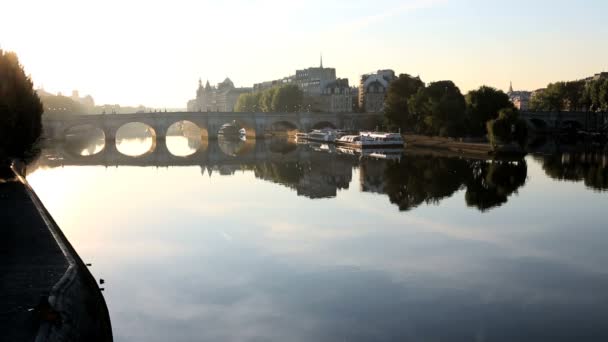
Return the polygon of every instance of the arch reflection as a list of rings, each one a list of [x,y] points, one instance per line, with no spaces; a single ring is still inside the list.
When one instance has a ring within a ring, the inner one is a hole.
[[[138,122],[133,122],[124,125],[119,128],[116,133],[116,147],[119,152],[125,155],[133,157],[141,157],[154,151],[156,147],[156,133],[153,128],[146,124]]]

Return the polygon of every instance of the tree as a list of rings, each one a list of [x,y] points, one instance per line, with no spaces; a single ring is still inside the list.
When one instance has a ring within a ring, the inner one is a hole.
[[[424,83],[417,77],[413,77],[407,74],[401,74],[398,79],[390,83],[385,102],[385,122],[388,128],[394,130],[398,128],[404,130],[413,129],[417,124],[419,120],[409,112],[409,99],[418,92],[420,88],[424,87]]]
[[[34,90],[32,81],[25,73],[15,53],[0,51],[0,155],[17,157],[23,155],[40,137],[42,130],[41,116],[43,112],[43,105]]]
[[[260,91],[255,93],[241,94],[237,100],[235,108],[236,112],[254,112],[260,110],[260,103],[261,95]]]
[[[87,108],[81,104],[71,99],[71,98],[59,95],[48,95],[44,96],[41,96],[40,99],[43,104],[45,114],[83,114],[88,112]]]
[[[418,117],[416,131],[427,134],[445,136],[462,136],[465,132],[465,100],[458,87],[451,81],[439,81],[430,84],[427,88],[420,88],[416,94],[410,98],[408,102],[410,114],[414,117]]]
[[[571,111],[584,110],[584,103],[585,81],[580,80],[576,81],[565,82],[563,92],[564,100],[566,109]]]
[[[486,123],[491,120],[496,119],[500,110],[506,108],[514,108],[514,106],[510,100],[508,95],[501,91],[491,87],[483,86],[476,90],[470,91],[465,97],[467,108],[466,113],[468,130],[470,135],[479,136],[485,135],[486,131]]]
[[[263,91],[263,92],[260,99],[260,108],[262,112],[273,112],[273,101],[274,95],[278,88],[274,87]]]
[[[285,85],[276,89],[273,95],[272,104],[272,111],[277,112],[297,112],[301,107],[303,103],[303,93],[298,86],[294,85]]]
[[[558,112],[566,110],[569,106],[568,99],[567,100],[568,94],[566,82],[556,82],[548,85],[546,89],[532,97],[530,104],[530,109],[537,111],[558,111]],[[573,101],[579,103],[581,99]]]
[[[519,118],[519,114],[517,110],[512,108],[507,108],[500,110],[498,118],[487,122],[487,130],[489,139],[494,148],[500,144],[508,144],[512,142],[516,142],[523,146],[527,138],[527,124]]]

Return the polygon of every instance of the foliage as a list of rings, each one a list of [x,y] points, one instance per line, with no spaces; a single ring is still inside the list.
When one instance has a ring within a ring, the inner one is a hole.
[[[37,141],[41,134],[42,130],[41,116],[43,112],[42,103],[34,90],[32,81],[25,73],[15,53],[0,51],[0,155],[21,156]]]
[[[401,74],[397,79],[390,83],[385,102],[385,124],[389,129],[394,130],[399,128],[402,130],[406,130],[414,126],[414,125],[418,120],[410,114],[409,105],[409,99],[418,92],[420,88],[424,87],[424,83],[419,78],[411,76],[407,74]]]
[[[71,98],[59,95],[43,95],[39,97],[42,102],[45,114],[82,114],[87,113],[87,109],[81,104],[71,99]]]
[[[486,123],[489,121],[497,118],[500,110],[506,108],[514,108],[514,106],[510,100],[508,95],[501,91],[491,87],[483,86],[478,89],[470,91],[465,97],[467,109],[466,110],[467,126],[469,134],[475,136],[483,136],[486,132]]]
[[[236,109],[237,112],[254,112],[258,111],[265,112],[295,112],[301,110],[303,103],[303,92],[295,85],[282,85],[284,86],[270,88],[263,91],[247,94],[241,94],[237,100]]]
[[[410,98],[408,102],[409,111],[414,119],[413,126],[414,130],[418,132],[431,135],[448,136],[461,136],[465,135],[465,100],[458,87],[451,81],[439,81],[430,84],[428,87],[418,89],[417,93]]]
[[[492,145],[495,147],[500,144],[508,144],[512,142],[518,142],[522,147],[525,143],[527,136],[527,124],[520,118],[517,110],[513,108],[505,108],[499,111],[498,118],[487,122],[487,127],[488,137]]]
[[[253,112],[260,111],[259,105],[262,94],[263,93],[257,92],[253,93],[241,94],[237,100],[235,111],[239,112]]]
[[[608,79],[602,78],[600,79],[587,81],[583,80],[564,82],[557,82],[549,84],[547,88],[534,94],[530,101],[530,109],[536,111],[608,111]]]
[[[303,102],[303,92],[295,85],[285,85],[277,88],[273,96],[272,103],[272,111],[277,112],[295,112],[299,111]]]

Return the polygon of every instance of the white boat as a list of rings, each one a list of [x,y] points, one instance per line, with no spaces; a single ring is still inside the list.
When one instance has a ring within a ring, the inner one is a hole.
[[[398,147],[380,148],[369,148],[363,149],[343,146],[339,146],[335,149],[339,154],[343,154],[355,156],[362,158],[369,158],[391,160],[400,160],[403,152],[403,147],[397,148]]]
[[[306,134],[306,136],[301,137],[303,139],[305,139],[309,141],[327,143],[333,143],[336,141],[337,137],[337,133],[335,130],[329,129],[323,129],[321,130],[314,130]],[[300,138],[300,137],[299,135],[298,138]]]
[[[373,148],[377,149],[380,148],[403,148],[404,144],[404,141],[400,133],[370,132],[360,132],[360,135],[345,135],[336,140],[336,144],[340,146],[345,146],[358,149]]]
[[[303,132],[299,132],[297,133],[296,134],[296,139],[295,137],[296,143],[299,143],[307,141],[308,135],[308,133]]]

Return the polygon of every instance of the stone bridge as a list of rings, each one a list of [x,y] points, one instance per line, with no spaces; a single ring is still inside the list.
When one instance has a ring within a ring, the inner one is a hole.
[[[608,128],[608,113],[588,112],[538,112],[522,111],[520,115],[528,124],[533,131],[544,132],[572,129],[590,131],[606,131]]]
[[[100,129],[104,132],[106,140],[115,141],[117,131],[123,126],[130,123],[142,123],[150,127],[154,137],[162,139],[166,136],[168,128],[179,122],[186,121],[196,124],[206,134],[209,139],[215,139],[222,125],[235,122],[238,126],[245,128],[248,137],[263,137],[267,132],[286,131],[308,131],[315,128],[327,127],[357,129],[372,129],[380,124],[382,120],[382,114],[360,113],[263,113],[213,112],[172,112],[170,113],[150,113],[118,114],[43,116],[44,134],[46,138],[54,140],[63,140],[69,129],[79,126],[89,125]]]

